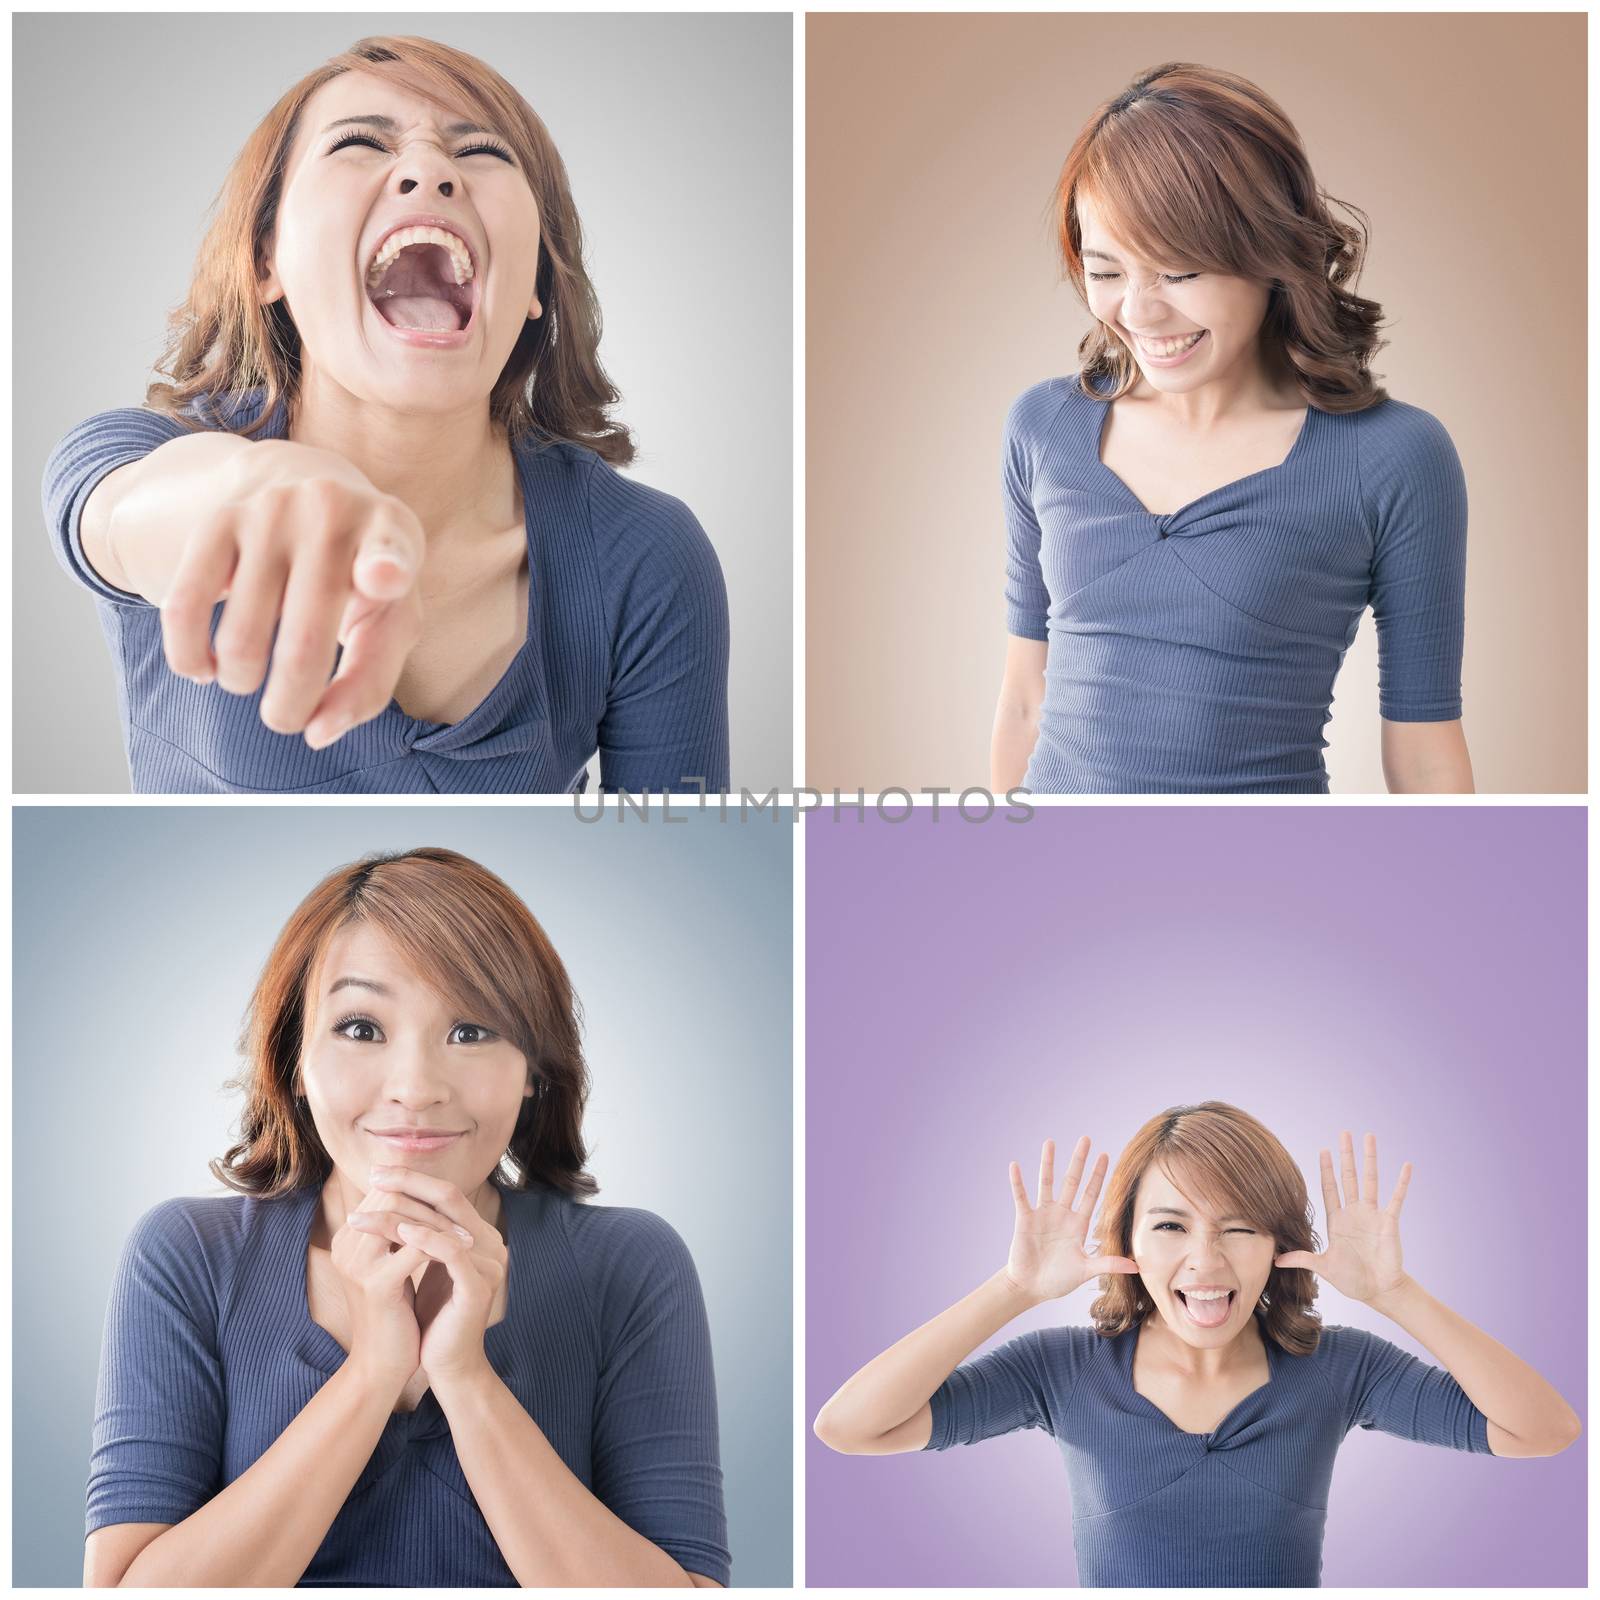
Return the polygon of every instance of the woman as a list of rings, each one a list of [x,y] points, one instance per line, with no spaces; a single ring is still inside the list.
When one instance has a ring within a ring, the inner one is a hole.
[[[1320,1158],[1329,1245],[1316,1253],[1304,1180],[1281,1144],[1259,1121],[1214,1100],[1154,1116],[1123,1151],[1096,1232],[1098,1254],[1083,1249],[1108,1162],[1101,1154],[1078,1201],[1090,1140],[1078,1140],[1060,1196],[1054,1196],[1053,1142],[1043,1145],[1037,1204],[1030,1207],[1018,1166],[1010,1166],[1016,1225],[1006,1266],[973,1292],[860,1369],[821,1409],[814,1431],[837,1451],[875,1455],[965,1444],[1032,1426],[1054,1435],[1068,1464],[1079,1577],[1086,1586],[1316,1586],[1334,1455],[1355,1424],[1426,1443],[1504,1456],[1554,1455],[1576,1439],[1580,1422],[1568,1403],[1523,1361],[1426,1292],[1402,1267],[1398,1222],[1411,1171],[1408,1162],[1386,1207],[1380,1208],[1375,1138],[1367,1134],[1359,1186],[1350,1134],[1341,1136],[1342,1200],[1328,1150]],[[1022,1311],[1072,1292],[1095,1275],[1102,1280],[1090,1327],[1062,1326],[1025,1334],[969,1363],[964,1358]],[[1393,1320],[1440,1359],[1443,1371],[1360,1329],[1320,1323],[1314,1275]]]
[[[421,38],[367,38],[303,79],[268,114],[234,161],[161,370],[175,381],[149,387],[145,409],[111,410],[78,426],[51,453],[43,490],[57,557],[95,595],[114,658],[132,782],[137,791],[563,792],[581,790],[597,749],[606,790],[726,789],[728,624],[721,566],[702,529],[682,503],[617,473],[634,455],[628,431],[605,414],[617,397],[596,356],[601,324],[563,163],[542,123],[508,81],[471,56]]]
[[[243,1138],[211,1170],[242,1197],[169,1199],[140,1219],[123,1253],[110,1299],[89,1479],[85,1585],[725,1585],[729,1575],[709,1334],[695,1267],[676,1232],[648,1211],[581,1204],[594,1191],[580,1128],[588,1084],[568,976],[540,926],[506,884],[472,861],[444,849],[420,849],[339,868],[308,895],[281,933],[251,1002]]]
[[[991,787],[1039,792],[1327,792],[1323,734],[1338,669],[1369,603],[1378,629],[1383,768],[1391,792],[1471,792],[1473,777],[1460,719],[1467,495],[1459,460],[1444,427],[1426,411],[1388,397],[1369,372],[1382,308],[1345,287],[1360,269],[1365,236],[1331,217],[1291,122],[1260,88],[1231,72],[1173,62],[1147,72],[1092,117],[1066,158],[1055,205],[1067,274],[1095,321],[1080,345],[1081,371],[1030,388],[1008,418],[1003,467],[1007,524],[1008,656],[992,739]]]

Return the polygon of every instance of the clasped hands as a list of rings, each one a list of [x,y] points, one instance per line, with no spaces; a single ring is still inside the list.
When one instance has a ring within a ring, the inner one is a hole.
[[[432,1383],[482,1374],[489,1366],[484,1346],[485,1329],[505,1315],[509,1256],[504,1237],[477,1210],[454,1183],[404,1167],[373,1167],[369,1181],[384,1203],[379,1209],[370,1193],[362,1207],[347,1214],[347,1225],[420,1250],[431,1260],[415,1292],[415,1312],[421,1336],[419,1361]]]

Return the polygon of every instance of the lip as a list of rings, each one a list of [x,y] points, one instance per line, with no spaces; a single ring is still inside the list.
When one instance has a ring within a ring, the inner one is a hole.
[[[367,1130],[371,1136],[390,1147],[414,1153],[426,1153],[444,1149],[463,1137],[463,1133],[458,1133],[439,1135],[397,1134],[381,1134]]]
[[[1177,1292],[1210,1292],[1214,1291],[1235,1292],[1237,1286],[1223,1285],[1189,1284],[1177,1287]]]
[[[481,301],[482,272],[479,251],[473,239],[453,220],[434,214],[413,214],[395,220],[385,228],[367,248],[360,274],[360,292],[369,314],[390,335],[402,344],[415,348],[449,350],[465,347],[475,329]],[[388,237],[406,227],[435,226],[461,239],[472,261],[471,304],[467,323],[460,329],[452,331],[407,329],[396,328],[379,314],[366,288],[367,270]]]
[[[1140,341],[1144,336],[1135,336],[1134,347],[1139,359],[1157,368],[1170,368],[1184,363],[1198,350],[1203,346],[1207,330],[1198,330],[1201,337],[1179,354],[1170,358],[1154,356],[1148,352]],[[1181,338],[1187,335],[1179,334],[1165,337]]]

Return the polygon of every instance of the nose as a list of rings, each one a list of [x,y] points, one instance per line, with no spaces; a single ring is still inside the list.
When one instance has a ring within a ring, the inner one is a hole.
[[[392,177],[398,194],[407,195],[436,188],[441,196],[448,198],[453,195],[453,168],[448,158],[438,146],[427,140],[420,140],[408,146],[404,155],[396,164]]]
[[[434,1104],[448,1098],[448,1073],[442,1050],[436,1052],[424,1040],[396,1040],[385,1053],[385,1071],[384,1094],[390,1102],[410,1107]]]

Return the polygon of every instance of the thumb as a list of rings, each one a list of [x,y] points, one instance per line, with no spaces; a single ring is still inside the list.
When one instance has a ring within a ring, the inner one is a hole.
[[[418,562],[412,539],[406,537],[404,526],[397,514],[391,511],[387,514],[377,513],[358,546],[353,567],[353,582],[358,592],[372,600],[391,601],[406,595],[416,578]]]
[[[1275,1267],[1293,1269],[1298,1268],[1316,1272],[1318,1269],[1320,1258],[1312,1253],[1301,1251],[1291,1251],[1274,1258]]]
[[[1140,1272],[1139,1266],[1132,1259],[1115,1256],[1094,1256],[1089,1258],[1094,1271],[1101,1274],[1111,1274],[1134,1275]]]

